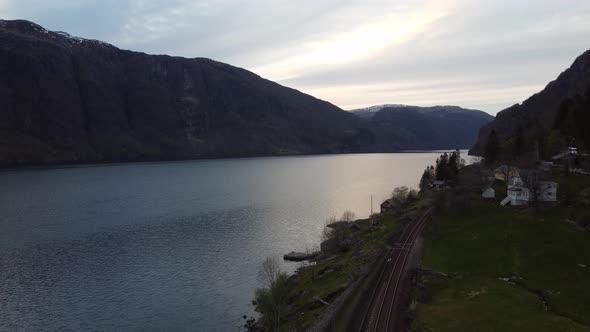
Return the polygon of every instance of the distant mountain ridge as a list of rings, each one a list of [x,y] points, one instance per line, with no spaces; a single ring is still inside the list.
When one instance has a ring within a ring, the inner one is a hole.
[[[555,80],[551,82],[541,91],[535,94],[520,104],[514,105],[498,113],[495,120],[482,128],[476,143],[470,150],[470,154],[482,155],[488,138],[493,129],[499,139],[509,145],[518,131],[522,130],[529,141],[538,140],[542,151],[546,142],[541,138],[547,138],[554,129],[559,125],[556,121],[561,109],[570,101],[581,104],[585,103],[576,101],[585,98],[590,98],[590,49],[578,57],[569,68],[560,74]],[[582,121],[574,123],[578,130],[585,131],[590,130],[590,126]],[[547,146],[546,154],[551,154],[551,148]],[[579,110],[588,114],[590,109]],[[583,113],[578,118],[583,118]]]
[[[385,104],[350,111],[359,117],[363,126],[375,134],[376,138],[376,149],[380,151],[414,150],[431,149],[469,148],[476,141],[478,132],[481,127],[493,120],[493,116],[481,111],[462,108],[457,106],[440,106],[424,107],[394,104]]]
[[[350,112],[361,118],[364,118],[371,117],[377,112],[385,108],[396,107],[407,107],[407,105],[397,104],[385,104],[381,105],[376,105],[358,109],[350,110]]]
[[[469,111],[486,113],[478,110],[464,108],[457,106],[448,105],[426,106],[417,106],[401,104],[385,104],[381,105],[375,105],[364,108],[349,110],[354,114],[360,117],[367,114],[374,114],[384,109],[388,108],[400,110],[411,110],[416,111],[420,113],[430,113],[438,111],[455,112],[462,112]]]

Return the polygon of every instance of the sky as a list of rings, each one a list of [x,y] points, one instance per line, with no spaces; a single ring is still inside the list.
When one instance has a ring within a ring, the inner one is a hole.
[[[590,48],[590,0],[299,0],[65,0],[0,0],[0,19],[28,19],[50,30],[64,31],[80,37],[103,40],[121,48],[155,54],[210,58],[250,70],[261,76],[328,101],[344,109],[351,109],[389,103],[425,106],[440,105],[456,105],[485,111],[493,115],[504,108],[523,101],[553,80],[581,54]]]

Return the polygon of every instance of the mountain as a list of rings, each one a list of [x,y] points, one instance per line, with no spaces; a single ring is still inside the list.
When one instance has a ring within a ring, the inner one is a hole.
[[[162,55],[151,55],[119,49],[107,43],[75,37],[63,32],[51,32],[36,24],[22,20],[8,21],[0,20],[0,165],[12,165],[173,159],[353,152],[359,152],[373,144],[372,134],[359,126],[359,119],[329,103],[262,78],[246,70],[204,58],[189,59]]]
[[[354,114],[358,117],[362,119],[365,119],[370,118],[377,112],[385,108],[394,107],[404,107],[407,105],[395,104],[386,104],[382,105],[377,105],[359,109],[351,110],[350,112]]]
[[[492,116],[482,111],[466,109],[455,106],[445,106],[423,107],[392,104],[387,104],[350,111],[359,117],[362,126],[375,134],[375,150],[389,152],[403,150],[416,150],[462,148],[468,148],[476,141],[478,132],[481,127],[493,120]]]
[[[578,121],[574,123],[575,131],[584,132],[588,124],[581,119],[588,117],[590,109],[580,110],[583,105],[589,104],[583,99],[590,100],[590,50],[579,56],[569,68],[559,75],[557,79],[551,82],[540,92],[532,96],[520,104],[517,104],[499,112],[494,121],[481,129],[478,140],[470,150],[470,154],[482,155],[487,140],[493,130],[503,144],[504,155],[513,156],[517,148],[513,146],[519,131],[527,142],[525,146],[532,146],[533,140],[539,144],[541,155],[546,158],[559,149],[559,145],[565,144],[566,136],[576,137],[575,133],[567,133],[558,119],[565,118],[570,111],[570,108],[575,107]]]

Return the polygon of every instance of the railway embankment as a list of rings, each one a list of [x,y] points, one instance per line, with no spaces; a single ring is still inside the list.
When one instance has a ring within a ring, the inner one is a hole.
[[[323,241],[321,253],[312,260],[302,265],[295,274],[289,277],[283,296],[284,304],[281,309],[279,326],[281,331],[324,331],[331,330],[343,331],[346,326],[355,323],[354,319],[359,316],[357,312],[358,304],[364,302],[371,282],[387,262],[383,259],[395,246],[398,239],[426,209],[430,201],[424,198],[412,197],[390,213],[376,214],[370,218],[351,221],[333,221],[328,226]],[[271,316],[273,312],[263,312],[256,326],[269,325],[264,319]],[[260,305],[263,300],[258,298],[253,301],[260,311],[269,310]]]

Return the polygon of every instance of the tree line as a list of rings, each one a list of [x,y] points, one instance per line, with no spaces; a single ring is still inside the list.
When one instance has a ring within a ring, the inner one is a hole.
[[[542,159],[546,160],[559,153],[567,146],[575,146],[582,150],[590,149],[590,86],[583,94],[578,94],[563,100],[558,109],[555,118],[551,121],[542,123],[538,118],[527,124],[520,124],[510,136],[499,137],[498,133],[493,128],[489,133],[483,152],[484,160],[488,165],[500,161],[516,161],[521,160],[537,161]]]
[[[447,183],[457,183],[460,169],[465,165],[465,161],[461,157],[459,150],[456,150],[451,153],[444,153],[437,159],[435,165],[428,166],[425,170],[421,178],[419,186],[421,191],[429,189],[433,181],[444,181]]]

